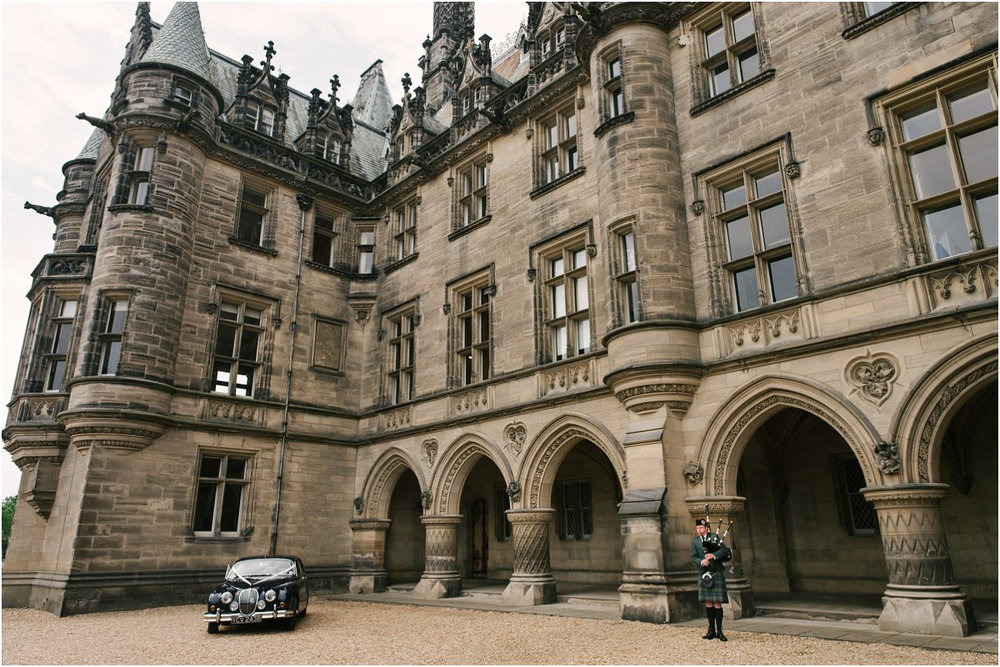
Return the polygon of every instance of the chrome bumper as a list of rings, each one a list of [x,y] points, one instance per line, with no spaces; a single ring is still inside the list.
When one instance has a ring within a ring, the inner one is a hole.
[[[209,623],[232,624],[254,623],[260,621],[267,620],[291,618],[296,616],[295,610],[272,610],[256,611],[250,614],[242,614],[238,612],[223,612],[220,610],[213,613],[209,612],[203,614],[204,621]]]

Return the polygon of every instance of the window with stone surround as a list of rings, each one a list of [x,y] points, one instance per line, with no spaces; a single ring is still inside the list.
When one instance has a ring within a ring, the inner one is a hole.
[[[591,483],[589,479],[555,481],[553,488],[553,504],[556,511],[556,531],[560,540],[586,540],[592,538],[594,526],[593,511],[591,492]]]
[[[267,136],[272,136],[274,131],[275,109],[263,103],[256,100],[251,99],[246,102],[246,109],[245,122],[246,126],[258,132]]]
[[[488,218],[488,201],[489,175],[488,164],[490,156],[484,154],[476,157],[459,167],[455,173],[454,190],[455,210],[453,229],[460,230],[484,221]]]
[[[319,157],[335,164],[340,164],[341,143],[335,138],[328,133],[321,132],[316,135],[315,154]]]
[[[217,328],[214,347],[212,372],[213,392],[225,394],[236,397],[254,397],[261,380],[263,348],[270,303],[229,293],[222,295],[218,308]]]
[[[585,229],[578,230],[544,245],[536,249],[538,271],[542,288],[541,301],[543,305],[544,352],[543,357],[546,362],[557,361],[589,352],[592,347],[588,269],[589,256]]]
[[[487,380],[491,377],[492,347],[491,302],[496,289],[491,280],[489,272],[479,272],[448,286],[450,302],[445,306],[451,317],[452,345],[453,352],[451,368],[452,385],[464,386]]]
[[[216,538],[237,537],[244,535],[249,527],[249,492],[251,480],[252,457],[247,454],[209,451],[202,451],[200,455],[192,525],[192,531],[196,537],[212,537]]]
[[[62,391],[67,377],[68,359],[72,337],[73,328],[78,302],[76,298],[56,298],[56,303],[54,307],[54,316],[50,319],[47,352],[45,356],[45,375],[44,390],[48,392],[55,392]]]
[[[327,267],[333,267],[335,263],[338,222],[338,216],[333,212],[317,207],[314,218],[313,227],[311,258],[314,263]]]
[[[872,29],[906,12],[919,4],[914,2],[847,2],[841,3],[841,10],[844,20],[845,28],[842,35],[845,39],[851,39]]]
[[[713,3],[691,17],[688,22],[692,31],[690,46],[699,74],[695,81],[694,92],[695,106],[691,113],[696,113],[771,77],[773,73],[765,50],[759,12],[755,11],[754,3]]]
[[[540,136],[538,173],[540,185],[549,185],[577,170],[580,166],[577,136],[577,118],[574,106],[569,104],[538,122],[538,131]]]
[[[374,273],[375,236],[376,230],[375,223],[360,223],[356,225],[356,237],[357,241],[355,251],[355,273],[363,275],[369,275]]]
[[[862,495],[861,489],[867,486],[860,465],[854,457],[834,458],[835,476],[839,495],[838,504],[841,515],[841,523],[850,535],[875,535],[878,525],[877,513],[873,504]]]
[[[611,230],[611,238],[615,247],[612,255],[612,272],[615,280],[616,326],[633,323],[641,320],[634,223],[630,221],[617,225]]]
[[[544,60],[562,50],[565,45],[566,37],[565,28],[560,21],[553,24],[548,28],[538,33],[536,40],[542,60]]]
[[[128,311],[129,299],[125,296],[106,296],[101,311],[101,326],[97,334],[100,350],[99,356],[98,375],[117,375],[121,353],[123,337]]]
[[[238,211],[233,240],[243,244],[258,247],[264,247],[271,214],[271,199],[273,195],[272,191],[261,183],[250,181],[244,181],[241,186],[238,207]]]
[[[394,208],[392,214],[393,236],[393,245],[394,249],[393,260],[398,261],[408,258],[416,253],[418,207],[416,197]]]
[[[789,217],[787,185],[785,172],[787,144],[783,142],[754,152],[698,176],[705,190],[707,214],[710,220],[707,232],[713,263],[721,268],[726,284],[713,284],[714,298],[723,304],[722,313],[741,312],[798,297],[799,272]]]
[[[601,136],[609,125],[620,123],[625,120],[628,114],[624,92],[623,61],[623,56],[621,44],[617,43],[606,49],[600,56],[601,70],[598,78],[601,88],[601,101],[600,116],[601,124],[595,131],[595,136]]]
[[[156,150],[151,140],[145,142],[126,137],[122,141],[119,147],[122,155],[121,160],[121,168],[115,191],[111,203],[112,211],[115,207],[142,206],[148,206],[153,191],[152,180],[152,173],[155,160]]]
[[[386,397],[389,403],[395,405],[414,399],[415,379],[416,349],[415,343],[416,317],[415,307],[411,304],[387,315],[385,319],[387,328],[386,335],[387,352],[386,375]]]
[[[898,183],[904,217],[917,261],[933,261],[998,246],[997,206],[998,181],[996,59],[994,53],[976,58],[961,65],[920,80],[882,97],[874,105],[884,121],[891,168]]]

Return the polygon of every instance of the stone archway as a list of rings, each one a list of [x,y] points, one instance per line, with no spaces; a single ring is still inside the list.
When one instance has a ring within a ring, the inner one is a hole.
[[[424,483],[419,469],[405,452],[395,447],[383,453],[373,465],[364,483],[362,494],[355,499],[355,509],[359,516],[349,522],[352,532],[352,557],[349,590],[353,593],[385,592],[388,581],[388,572],[386,566],[386,536],[391,524],[390,507],[394,489],[404,474],[412,474],[416,480],[416,485],[419,489]]]
[[[874,450],[874,445],[880,441],[879,435],[868,419],[848,401],[826,387],[805,379],[793,379],[788,377],[766,376],[756,380],[745,387],[722,406],[710,420],[711,426],[704,437],[697,460],[703,463],[705,470],[703,485],[706,496],[735,496],[737,492],[737,479],[740,459],[747,444],[758,428],[776,413],[789,408],[797,409],[814,416],[827,424],[841,437],[860,465],[866,483],[870,485],[880,483],[882,476]]]
[[[461,593],[462,572],[459,555],[459,536],[462,526],[463,516],[461,512],[463,491],[467,480],[479,461],[490,460],[499,472],[503,486],[507,489],[513,479],[513,474],[504,456],[496,445],[480,434],[466,433],[461,436],[445,450],[433,479],[427,505],[428,511],[422,519],[426,532],[426,556],[423,574],[413,593],[415,597],[430,599],[455,596]]]

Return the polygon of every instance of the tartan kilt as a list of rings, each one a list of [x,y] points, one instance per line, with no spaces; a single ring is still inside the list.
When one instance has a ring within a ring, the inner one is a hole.
[[[711,577],[714,583],[713,588],[706,588],[702,583],[701,575],[698,578],[699,583],[698,592],[698,602],[708,602],[729,603],[725,578],[723,572],[714,572]]]

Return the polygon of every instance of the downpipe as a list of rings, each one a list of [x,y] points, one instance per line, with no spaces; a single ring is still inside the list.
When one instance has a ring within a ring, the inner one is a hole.
[[[269,552],[271,556],[276,556],[279,527],[284,463],[288,432],[294,355],[297,327],[298,308],[301,288],[306,214],[311,209],[314,199],[301,193],[295,197],[301,212],[296,266],[295,283],[290,326],[290,339],[287,362],[285,390],[276,482],[276,493]]]

